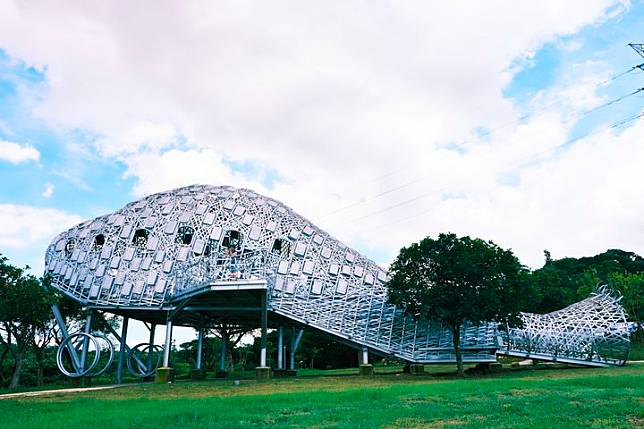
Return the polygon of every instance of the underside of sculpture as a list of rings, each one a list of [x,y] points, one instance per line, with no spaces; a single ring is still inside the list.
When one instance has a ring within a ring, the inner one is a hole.
[[[454,362],[450,332],[435,324],[414,320],[400,308],[387,303],[386,270],[335,239],[283,204],[247,189],[195,185],[149,196],[129,204],[117,212],[84,222],[56,236],[46,253],[46,273],[51,276],[54,287],[87,307],[157,324],[192,326],[201,330],[222,322],[240,326],[270,328],[290,327],[324,332],[344,342],[377,354],[396,356],[409,362],[426,363]],[[499,329],[496,323],[463,326],[461,339],[465,362],[494,362],[497,353],[510,354],[593,365],[619,364],[624,362],[628,348],[628,331],[625,317],[618,300],[603,289],[588,299],[558,312],[545,315],[523,315],[524,327],[519,329]]]

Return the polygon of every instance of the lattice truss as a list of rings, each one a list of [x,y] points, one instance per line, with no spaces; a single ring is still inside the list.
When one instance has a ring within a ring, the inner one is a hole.
[[[387,279],[387,272],[373,262],[339,242],[281,203],[248,190],[229,187],[191,186],[153,195],[127,205],[119,211],[80,224],[56,237],[46,252],[46,271],[51,274],[54,286],[82,303],[99,306],[158,307],[160,311],[171,302],[173,296],[213,282],[253,278],[266,279],[269,289],[269,310],[349,341],[414,361],[453,361],[450,332],[439,327],[415,322],[400,309],[388,304],[384,283]],[[463,340],[468,361],[485,361],[494,360],[495,332],[493,325],[463,327]],[[226,253],[231,246],[236,247],[235,264],[238,277],[232,277],[231,257]]]
[[[517,329],[509,328],[505,334],[506,347],[511,351],[571,360],[602,362],[610,364],[622,364],[626,361],[629,351],[629,337],[628,324],[624,310],[620,303],[621,297],[614,297],[606,287],[600,287],[588,298],[558,311],[542,315],[527,313],[522,314],[523,327]]]

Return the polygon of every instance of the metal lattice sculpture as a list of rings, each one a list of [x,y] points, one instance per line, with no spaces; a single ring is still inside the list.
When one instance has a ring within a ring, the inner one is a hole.
[[[195,185],[149,196],[129,204],[117,212],[79,224],[55,238],[46,253],[46,270],[52,277],[53,285],[77,301],[94,308],[115,312],[134,311],[141,315],[178,313],[189,299],[199,300],[199,293],[218,283],[224,288],[258,280],[265,282],[267,307],[272,317],[328,333],[340,340],[384,354],[397,356],[411,362],[454,362],[451,332],[440,326],[415,321],[401,309],[387,303],[386,271],[354,250],[344,245],[283,204],[246,189]],[[463,326],[461,342],[466,362],[489,362],[495,360],[495,351],[499,348],[496,323]],[[180,324],[205,323],[203,312],[192,320],[186,315]]]
[[[523,327],[508,329],[505,336],[507,354],[537,358],[541,357],[550,360],[568,361],[576,363],[583,361],[622,365],[626,361],[629,351],[629,337],[628,324],[624,310],[620,303],[621,297],[614,297],[606,287],[600,287],[588,298],[558,311],[542,315],[527,313],[521,315]]]

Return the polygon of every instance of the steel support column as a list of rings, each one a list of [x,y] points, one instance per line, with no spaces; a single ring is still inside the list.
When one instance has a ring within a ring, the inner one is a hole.
[[[222,334],[222,336],[220,342],[220,364],[219,368],[221,372],[225,371],[225,367],[226,349],[226,343],[224,338]]]
[[[284,369],[283,360],[283,327],[281,326],[279,327],[278,328],[278,344],[277,365],[277,369],[282,370],[280,369]]]
[[[295,329],[293,329],[293,333],[292,338],[290,354],[290,370],[295,370],[295,355],[296,351],[299,346],[304,330],[302,329],[301,328],[297,334]]]
[[[58,307],[55,303],[52,307],[52,312],[59,328],[64,339],[68,338],[69,336],[64,319],[61,314]],[[74,347],[70,344],[68,348],[71,358],[72,364],[77,372],[80,371],[80,359]]]
[[[148,351],[148,368],[152,368],[153,355],[154,351],[155,334],[156,328],[156,324],[151,322],[150,326],[149,331],[149,347],[150,347]]]
[[[267,365],[266,359],[267,355],[267,325],[268,321],[267,314],[267,296],[265,292],[262,297],[261,314],[261,340],[260,363],[260,367],[266,367]]]
[[[89,343],[89,338],[84,336],[83,341],[80,364],[81,370],[84,370],[88,351]],[[89,335],[91,332],[92,314],[93,316],[92,310],[88,308],[88,313],[86,319],[84,333]],[[98,349],[96,352],[98,353]]]
[[[117,370],[116,383],[121,385],[122,381],[122,373],[124,361],[126,350],[127,345],[126,344],[129,318],[123,317],[122,325],[122,329],[120,341],[119,358],[118,356]]]
[[[368,349],[367,347],[363,347],[362,350],[362,364],[369,364],[369,354]]]
[[[166,323],[166,332],[165,339],[164,348],[163,367],[169,367],[170,358],[170,354],[172,334],[172,321],[168,320]]]
[[[200,370],[202,365],[202,356],[203,342],[204,332],[203,328],[199,328],[198,331],[197,352],[195,369]]]

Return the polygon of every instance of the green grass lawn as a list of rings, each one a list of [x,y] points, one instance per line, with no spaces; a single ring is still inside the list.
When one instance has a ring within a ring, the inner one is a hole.
[[[0,400],[0,427],[5,428],[189,428],[308,427],[363,428],[379,427],[400,428],[453,428],[457,427],[532,428],[574,428],[587,427],[620,428],[644,428],[644,364],[632,364],[621,368],[590,369],[584,368],[558,368],[548,365],[539,365],[533,369],[507,370],[499,374],[458,379],[446,373],[416,377],[399,374],[382,374],[368,378],[339,374],[331,376],[311,376],[261,382],[242,380],[240,386],[234,386],[231,380],[197,382],[179,382],[167,385],[136,385],[108,390],[77,393],[62,393],[30,398]]]

